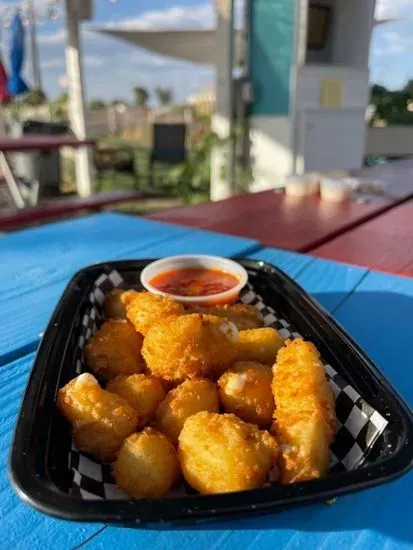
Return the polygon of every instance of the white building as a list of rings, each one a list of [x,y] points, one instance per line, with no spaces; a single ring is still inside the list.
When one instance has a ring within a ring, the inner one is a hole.
[[[296,0],[254,0],[252,4],[250,51],[251,79],[255,89],[256,99],[251,109],[251,124],[253,151],[256,161],[256,180],[253,188],[260,190],[280,185],[285,174],[337,169],[353,169],[361,166],[364,152],[366,110],[369,94],[369,57],[371,36],[374,23],[375,0]]]

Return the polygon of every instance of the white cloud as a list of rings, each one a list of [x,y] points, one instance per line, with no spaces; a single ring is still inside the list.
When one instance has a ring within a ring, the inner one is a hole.
[[[60,69],[65,67],[65,57],[56,57],[54,58],[46,59],[41,62],[41,66],[42,70],[49,70]],[[103,58],[97,56],[87,55],[83,59],[83,63],[85,67],[92,68],[96,68],[104,66],[105,62]]]
[[[38,41],[39,45],[51,45],[64,43],[66,40],[66,32],[64,28],[62,28],[53,33],[45,34],[38,34]]]
[[[387,55],[404,53],[413,49],[413,37],[409,35],[402,34],[394,31],[387,31],[382,33],[382,38],[384,42],[384,47],[374,50],[374,53],[381,55]]]
[[[413,2],[412,0],[379,0],[376,7],[376,16],[378,19],[395,18],[404,18],[412,14]]]
[[[96,68],[101,67],[105,65],[105,61],[104,58],[100,57],[100,56],[86,55],[83,59],[84,66],[87,67],[92,68]]]
[[[49,15],[50,9],[52,8],[60,14],[61,8],[58,3],[51,0],[35,0],[33,4],[35,12],[39,19],[47,19]],[[13,1],[0,1],[0,15],[6,15],[8,14],[13,15],[14,11],[17,6],[24,7],[24,3],[20,0],[15,0]]]
[[[41,69],[43,70],[58,69],[63,68],[65,65],[65,61],[64,59],[59,57],[60,58],[53,58],[47,59],[41,62]]]
[[[144,12],[135,17],[127,18],[116,23],[116,27],[143,29],[179,28],[198,27],[208,28],[215,26],[215,11],[211,3],[206,3],[193,6],[176,6],[162,10],[156,10]],[[111,27],[114,23],[108,23]]]

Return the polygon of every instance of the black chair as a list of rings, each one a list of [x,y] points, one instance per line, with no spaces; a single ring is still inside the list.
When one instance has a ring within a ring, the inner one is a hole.
[[[149,160],[149,181],[150,187],[153,187],[154,177],[154,169],[155,163],[159,163],[171,165],[175,165],[180,164],[186,160],[187,153],[186,146],[186,125],[182,123],[166,124],[168,123],[155,123],[153,126],[153,144]]]

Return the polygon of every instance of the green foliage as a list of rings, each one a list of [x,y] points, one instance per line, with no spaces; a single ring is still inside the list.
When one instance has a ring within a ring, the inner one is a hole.
[[[46,104],[48,100],[46,95],[44,91],[42,90],[31,90],[25,97],[22,102],[24,105],[28,105],[29,106],[34,107]]]
[[[64,104],[67,105],[69,100],[69,96],[68,92],[62,92],[58,97],[55,102],[60,104]]]
[[[221,168],[221,179],[228,179],[227,164],[228,156],[231,144],[238,141],[245,131],[242,127],[237,127],[229,138],[223,139],[209,129],[200,133],[189,151],[187,160],[183,163],[173,168],[169,174],[178,195],[183,198],[185,202],[192,202],[193,196],[203,196],[210,191],[211,167],[211,153],[214,148],[224,148],[224,164]],[[235,166],[234,174],[236,185],[236,189],[246,191],[253,180],[253,167],[250,165],[243,167],[238,157],[234,158]]]
[[[110,101],[109,104],[111,106],[123,105],[125,102],[122,100],[118,99],[114,99]]]
[[[250,157],[248,165],[244,164],[243,155],[238,146],[241,140],[244,138],[247,131],[245,127],[241,125],[239,125],[234,128],[231,136],[225,141],[232,147],[226,149],[225,158],[226,161],[221,168],[221,178],[225,180],[229,178],[228,169],[228,155],[231,154],[231,148],[236,155],[232,161],[234,168],[234,179],[235,191],[248,191],[254,179],[253,159]]]
[[[213,132],[209,130],[201,133],[196,141],[192,146],[188,154],[186,161],[171,169],[169,177],[175,187],[177,195],[183,198],[185,202],[191,202],[191,197],[197,193],[208,193],[210,185],[211,171],[211,153],[213,148],[223,141]]]
[[[69,99],[68,92],[63,92],[55,101],[50,104],[52,116],[54,119],[61,120],[67,118],[68,114],[68,105]]]
[[[372,86],[371,93],[371,103],[375,108],[375,112],[372,118],[371,123],[373,126],[383,122],[389,125],[394,124],[413,124],[413,112],[409,111],[413,102],[413,81],[409,81],[405,87],[401,90],[395,91],[391,91],[382,86],[376,84]]]
[[[106,106],[105,102],[103,100],[96,98],[95,99],[91,99],[88,104],[89,109],[94,110],[100,110],[105,108]]]
[[[132,90],[134,96],[134,100],[135,106],[140,107],[146,105],[149,99],[150,95],[147,89],[143,87],[134,87]]]
[[[168,88],[155,87],[155,94],[157,98],[160,105],[165,106],[171,104],[173,100],[173,93],[172,89]]]

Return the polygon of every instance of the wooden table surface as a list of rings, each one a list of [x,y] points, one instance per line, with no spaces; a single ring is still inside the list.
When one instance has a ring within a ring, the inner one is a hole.
[[[71,147],[76,148],[84,146],[91,146],[95,145],[95,140],[89,139],[79,140],[71,136],[59,135],[49,135],[44,134],[40,135],[26,135],[16,138],[0,138],[0,151],[4,153],[11,152],[22,152],[42,150],[54,150],[63,147]]]
[[[354,201],[343,203],[335,203],[323,201],[318,197],[297,198],[288,196],[282,192],[270,191],[239,195],[222,201],[178,208],[150,215],[149,218],[192,227],[198,227],[234,235],[256,239],[266,246],[271,246],[296,251],[305,252],[366,221],[390,208],[393,203],[392,199],[378,198],[362,204]]]
[[[34,359],[34,352],[60,295],[72,274],[85,265],[106,260],[157,257],[173,254],[198,252],[243,257],[248,256],[271,262],[287,272],[330,312],[359,343],[401,393],[409,404],[413,406],[413,378],[408,372],[413,326],[413,280],[387,275],[310,256],[261,247],[257,241],[114,214],[99,214],[74,221],[58,223],[8,235],[0,240],[2,267],[0,274],[0,429],[0,548],[40,550],[85,548],[90,549],[136,548],[217,550],[248,549],[346,549],[391,550],[412,548],[411,497],[413,490],[413,471],[400,479],[377,488],[339,498],[333,506],[318,504],[267,516],[193,527],[183,530],[165,528],[161,530],[117,528],[109,525],[67,522],[52,518],[35,511],[17,497],[10,485],[7,475],[7,465],[12,435],[21,400]]]
[[[322,246],[315,248],[310,252],[316,256],[358,265],[382,271],[413,277],[413,201],[400,205],[387,212],[330,241]]]
[[[271,246],[301,252],[307,252],[367,222],[413,196],[413,160],[408,159],[354,171],[351,175],[358,176],[371,181],[379,181],[386,184],[384,196],[368,197],[342,204],[331,203],[322,201],[317,197],[299,199],[287,196],[282,192],[274,190],[250,194],[243,194],[221,201],[177,208],[153,214],[149,218],[192,227],[205,228],[211,230],[256,239],[266,246]]]

